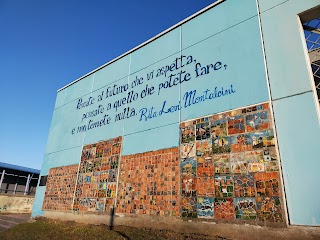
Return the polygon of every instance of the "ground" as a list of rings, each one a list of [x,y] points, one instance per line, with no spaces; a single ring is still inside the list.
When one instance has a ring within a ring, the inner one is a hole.
[[[302,240],[320,239],[320,227],[310,227],[294,226],[279,228],[256,226],[245,224],[240,225],[236,224],[212,224],[208,223],[204,225],[193,222],[186,222],[184,226],[171,225],[171,230],[164,230],[160,224],[154,228],[119,226],[115,226],[111,231],[107,225],[91,225],[69,221],[54,220],[41,217],[28,222],[22,223],[0,233],[0,240],[30,240],[34,239],[49,240],[64,240],[83,239],[87,240],[100,239],[121,240],[159,240],[163,239],[178,240],[220,240],[224,239],[235,240],[263,240],[267,239],[288,240]]]
[[[97,225],[88,225],[72,222],[64,222],[56,220],[50,220],[42,218],[35,221],[20,224],[3,232],[0,232],[0,240],[31,240],[35,239],[48,240],[72,240],[76,239],[95,240],[99,239],[122,240],[157,240],[165,239],[176,240],[215,240],[228,239],[218,236],[214,237],[198,234],[189,234],[179,233],[168,230],[161,230],[142,228],[138,228],[123,226],[117,226],[110,230],[109,226],[103,225],[95,226]]]

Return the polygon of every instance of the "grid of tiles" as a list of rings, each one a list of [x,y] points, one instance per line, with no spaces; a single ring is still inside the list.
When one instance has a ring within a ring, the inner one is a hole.
[[[226,220],[249,220],[279,222],[283,222],[283,214],[280,190],[279,165],[275,148],[275,142],[269,104],[265,103],[258,105],[181,123],[180,128],[180,156],[181,186],[181,217],[208,218]]]
[[[48,175],[46,186],[46,190],[43,203],[42,210],[59,211],[68,211],[72,210],[72,204],[74,193],[75,185],[78,169],[78,165],[70,165],[70,166],[51,168]]]
[[[119,162],[121,154],[122,137],[118,137],[110,140],[88,145],[83,147],[77,183],[73,208],[74,211],[89,212],[104,212],[109,213],[114,205],[117,188],[117,181]]]
[[[119,185],[119,190],[117,204],[117,212],[127,214],[142,214],[164,216],[179,216],[179,206],[178,202],[179,188],[179,153],[178,148],[171,148],[161,150],[125,156],[122,157]]]

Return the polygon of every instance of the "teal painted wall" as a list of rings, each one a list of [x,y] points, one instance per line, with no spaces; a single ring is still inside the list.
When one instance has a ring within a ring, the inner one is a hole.
[[[274,109],[274,114],[278,137],[279,146],[286,192],[289,218],[291,224],[320,226],[320,195],[317,189],[319,189],[320,176],[317,171],[320,167],[319,147],[320,137],[319,119],[316,109],[315,101],[306,60],[309,56],[306,56],[304,50],[305,46],[297,15],[320,4],[320,0],[310,0],[306,1],[294,0],[285,1],[281,0],[265,1],[259,0],[263,35],[265,46],[267,63],[270,82],[271,93]]]
[[[47,175],[50,168],[80,163],[81,146],[123,135],[123,144],[122,155],[126,155],[179,146],[179,123],[186,120],[259,103],[270,100],[269,91],[260,31],[260,17],[263,32],[271,93],[273,102],[290,219],[291,224],[320,225],[319,209],[320,195],[314,192],[315,196],[311,197],[310,190],[306,187],[299,188],[307,175],[310,182],[307,186],[313,187],[320,180],[315,171],[319,165],[316,156],[315,144],[319,138],[319,124],[316,113],[310,82],[297,20],[297,14],[316,5],[320,1],[259,1],[261,14],[258,16],[257,0],[227,0],[185,23],[139,49],[123,57],[72,85],[58,92],[47,144],[41,175]],[[43,215],[41,209],[46,187],[38,187],[32,216]],[[298,143],[297,130],[298,124],[306,121],[303,113],[308,115],[308,123],[298,128],[305,138],[312,142]],[[110,96],[106,93],[119,86],[125,88],[123,92]],[[88,106],[77,109],[80,99],[84,102],[93,99],[93,103]],[[91,122],[101,121],[103,126],[89,129]],[[124,119],[115,121],[117,114],[122,113],[128,108],[129,114],[124,113]],[[223,96],[218,95],[218,90],[229,89],[230,94]],[[101,112],[95,116],[91,117],[83,115],[96,110]],[[301,166],[301,156],[305,156],[308,165]],[[86,131],[78,131],[85,125]],[[306,92],[305,95],[291,96]],[[297,168],[305,170],[298,173]],[[145,96],[146,89],[149,94]]]

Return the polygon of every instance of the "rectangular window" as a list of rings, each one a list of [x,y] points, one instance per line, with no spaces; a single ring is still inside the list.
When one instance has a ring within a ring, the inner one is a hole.
[[[48,175],[44,176],[41,176],[39,186],[46,186]]]

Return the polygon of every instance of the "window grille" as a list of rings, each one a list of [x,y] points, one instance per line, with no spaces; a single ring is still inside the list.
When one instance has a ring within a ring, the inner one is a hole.
[[[303,23],[304,33],[307,47],[311,64],[314,80],[315,85],[319,102],[320,102],[320,18],[317,18],[310,21]]]

